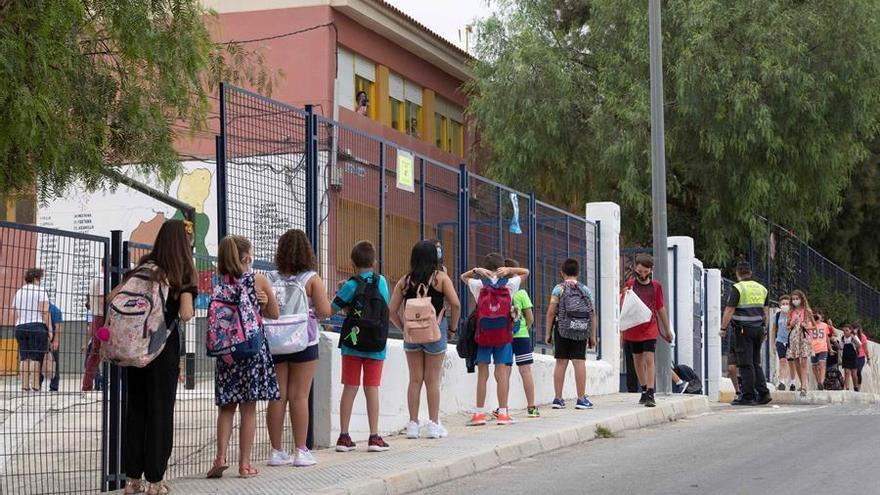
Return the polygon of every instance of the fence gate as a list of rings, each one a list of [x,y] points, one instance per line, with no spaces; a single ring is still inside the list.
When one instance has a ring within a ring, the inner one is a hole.
[[[699,376],[704,377],[706,376],[705,364],[703,358],[703,338],[704,320],[705,316],[703,303],[704,299],[703,269],[695,264],[693,267],[693,331],[693,367]]]

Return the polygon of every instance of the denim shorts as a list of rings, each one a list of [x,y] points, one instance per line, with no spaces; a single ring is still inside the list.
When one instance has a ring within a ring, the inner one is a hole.
[[[488,347],[478,346],[475,361],[475,363],[480,364],[487,363],[485,364],[505,365],[509,366],[513,364],[513,350],[511,342],[500,346]]]
[[[404,343],[404,350],[407,352],[414,352],[421,351],[431,355],[445,354],[447,352],[448,330],[448,318],[444,318],[439,321],[441,337],[438,341],[420,344]]]
[[[826,352],[818,352],[820,353],[816,353],[811,357],[811,361],[813,365],[817,365],[821,362],[823,362],[827,361],[828,353]]]
[[[775,344],[777,356],[778,359],[786,359],[788,344],[782,342],[776,341]]]
[[[49,348],[48,329],[44,323],[30,323],[16,326],[14,333],[16,339],[19,347],[19,361],[28,361],[26,360],[41,362],[45,354]]]

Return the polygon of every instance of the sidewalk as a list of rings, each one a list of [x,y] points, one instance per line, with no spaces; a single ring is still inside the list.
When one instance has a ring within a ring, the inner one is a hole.
[[[847,391],[812,390],[807,392],[807,395],[802,397],[799,392],[770,390],[773,400],[771,404],[782,405],[817,405],[851,403],[858,404],[880,404],[880,395],[870,393]],[[736,397],[733,391],[722,391],[719,395],[719,403],[730,403]],[[772,385],[768,383],[768,388]]]
[[[198,494],[269,494],[273,493],[374,494],[399,494],[411,492],[518,460],[594,439],[596,426],[600,424],[615,432],[656,425],[709,411],[709,404],[705,396],[681,396],[658,397],[658,407],[650,409],[637,405],[637,395],[616,394],[593,397],[596,409],[584,411],[573,410],[573,400],[567,410],[554,410],[544,406],[541,419],[528,419],[518,410],[518,423],[504,427],[491,425],[467,428],[465,414],[444,420],[451,436],[440,440],[409,440],[401,435],[385,437],[393,449],[384,453],[366,453],[366,442],[359,443],[357,452],[337,453],[331,449],[314,452],[319,464],[312,468],[265,467],[263,451],[254,459],[261,475],[247,480],[237,478],[237,465],[232,465],[223,479],[186,478],[173,480],[169,483],[175,493]]]

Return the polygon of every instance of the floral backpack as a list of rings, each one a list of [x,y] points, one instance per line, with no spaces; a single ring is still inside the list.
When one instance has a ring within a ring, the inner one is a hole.
[[[208,321],[206,337],[206,350],[208,356],[222,359],[228,364],[248,359],[259,353],[264,344],[263,322],[256,296],[255,279],[254,273],[250,272],[237,279],[223,277],[214,288],[208,309]]]

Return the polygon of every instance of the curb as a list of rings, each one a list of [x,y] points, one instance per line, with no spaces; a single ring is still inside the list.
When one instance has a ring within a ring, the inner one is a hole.
[[[808,391],[806,397],[801,397],[799,392],[779,391],[774,391],[770,391],[774,402],[770,404],[793,405],[817,405],[840,404],[880,404],[880,395],[868,393],[849,391],[836,391],[818,390]],[[732,401],[735,396],[733,392],[727,391],[723,391],[719,393],[718,403],[728,403]]]
[[[615,433],[648,427],[678,420],[690,416],[709,412],[709,402],[706,396],[694,396],[681,400],[659,404],[656,408],[627,413],[607,420],[590,421],[577,426],[544,433],[529,439],[503,443],[491,448],[475,451],[466,456],[434,462],[425,462],[405,471],[393,472],[380,478],[360,479],[357,483],[314,492],[323,495],[401,495],[429,488],[439,484],[475,474],[530,457],[594,440],[596,427],[600,425]]]

